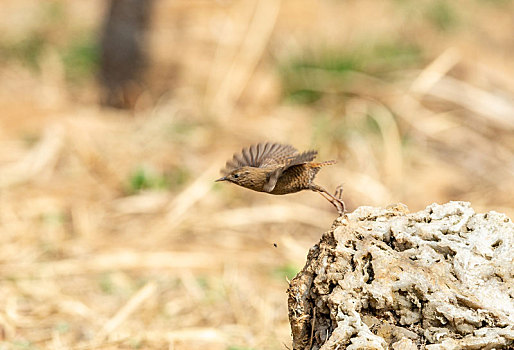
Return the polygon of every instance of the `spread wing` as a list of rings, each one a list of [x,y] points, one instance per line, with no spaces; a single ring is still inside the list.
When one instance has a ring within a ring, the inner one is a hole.
[[[227,162],[225,167],[222,171],[225,175],[236,169],[246,166],[262,168],[271,167],[275,167],[286,163],[288,159],[297,155],[298,155],[298,151],[292,146],[275,143],[260,143],[243,149],[241,153],[234,154],[233,158]]]

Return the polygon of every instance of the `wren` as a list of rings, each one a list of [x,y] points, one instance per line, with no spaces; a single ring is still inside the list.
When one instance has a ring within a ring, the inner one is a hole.
[[[311,190],[319,193],[333,205],[341,216],[345,211],[345,206],[343,201],[312,181],[323,166],[335,164],[335,161],[313,162],[317,154],[315,149],[300,153],[293,146],[269,142],[256,144],[244,149],[239,153],[234,154],[233,158],[227,162],[225,167],[222,171],[223,176],[215,181],[227,181],[255,191],[279,195],[293,193],[304,190]]]

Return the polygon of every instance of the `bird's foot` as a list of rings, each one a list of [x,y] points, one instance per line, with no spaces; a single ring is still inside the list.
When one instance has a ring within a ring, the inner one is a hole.
[[[343,200],[337,197],[335,201],[337,204],[338,205],[334,204],[336,207],[338,211],[338,212],[341,216],[344,215],[345,215],[346,209],[345,204]]]
[[[342,200],[343,186],[342,184],[337,186],[334,193],[334,197],[337,201],[341,208],[339,209],[338,207],[338,211],[340,215],[344,215],[346,211],[344,201]]]
[[[334,197],[335,197],[340,200],[342,199],[343,187],[343,185],[342,184],[337,186],[334,193]]]

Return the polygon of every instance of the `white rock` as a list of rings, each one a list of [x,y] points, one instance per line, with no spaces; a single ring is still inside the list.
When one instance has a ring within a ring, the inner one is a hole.
[[[443,205],[433,204],[418,213],[409,214],[402,204],[387,209],[363,207],[348,215],[347,219],[339,218],[333,226],[309,252],[306,266],[291,282],[289,290],[289,316],[292,329],[294,349],[415,349],[424,346],[428,349],[514,349],[514,223],[503,214],[492,212],[477,215],[467,202],[451,202]]]

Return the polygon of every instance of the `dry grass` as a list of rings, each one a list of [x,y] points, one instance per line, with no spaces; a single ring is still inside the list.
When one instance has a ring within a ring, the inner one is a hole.
[[[2,109],[0,136],[0,349],[62,348],[91,349],[143,348],[154,349],[284,349],[290,341],[286,302],[287,280],[300,268],[309,249],[336,216],[332,206],[312,192],[282,197],[270,196],[212,183],[226,160],[241,146],[266,139],[291,143],[302,149],[317,147],[323,160],[336,158],[339,164],[322,170],[318,181],[330,189],[344,182],[345,200],[350,210],[361,205],[386,205],[402,201],[414,212],[433,202],[468,200],[478,211],[497,210],[514,217],[514,49],[512,45],[512,1],[415,2],[399,1],[262,1],[256,2],[156,1],[154,21],[148,40],[148,51],[152,59],[147,78],[148,88],[132,113],[99,108],[95,103],[98,92],[92,74],[70,80],[67,43],[76,32],[93,31],[101,21],[103,1],[54,1],[50,11],[34,0],[9,0],[0,5],[10,18],[1,31],[0,105]],[[17,45],[35,34],[44,44]],[[57,14],[59,25],[41,13]],[[416,52],[399,43],[416,43]],[[299,96],[311,101],[290,102]]]

